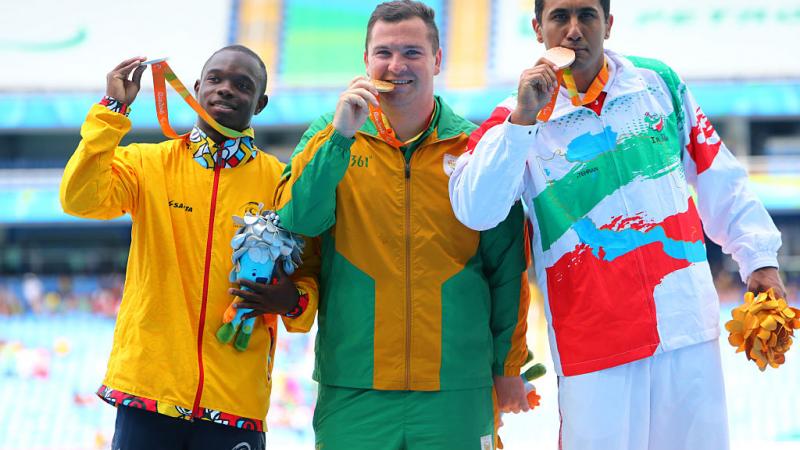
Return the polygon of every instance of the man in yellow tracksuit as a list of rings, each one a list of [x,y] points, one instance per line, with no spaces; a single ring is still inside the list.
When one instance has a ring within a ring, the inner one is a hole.
[[[253,291],[246,294],[232,287],[227,277],[231,267],[231,239],[237,229],[231,217],[257,208],[260,202],[271,208],[274,191],[284,164],[255,148],[250,120],[266,106],[266,70],[260,58],[244,46],[230,46],[217,51],[206,63],[194,89],[199,103],[220,124],[245,133],[244,137],[229,140],[201,119],[187,136],[155,144],[118,145],[131,126],[127,113],[139,90],[143,57],[125,60],[107,75],[107,97],[92,107],[81,130],[82,141],[67,165],[61,186],[61,202],[66,213],[86,218],[111,219],[127,213],[132,217],[132,239],[124,291],[106,376],[98,393],[104,401],[119,407],[112,449],[264,449],[264,422],[268,407],[277,324],[275,313],[295,317],[284,321],[288,330],[308,330],[314,314],[303,314],[305,305],[316,302],[316,280],[298,273],[294,282],[281,274],[275,286],[238,280]],[[233,294],[242,295],[247,303],[260,302],[269,314],[255,327],[247,351],[240,352],[214,338],[224,312],[233,299]]]
[[[395,1],[378,5],[368,23],[365,63],[369,77],[392,83],[393,91],[379,94],[367,77],[356,77],[340,97],[335,113],[323,116],[307,129],[279,185],[277,203],[283,224],[292,231],[321,238],[322,259],[315,378],[320,384],[314,420],[317,449],[398,450],[402,449],[483,450],[494,448],[492,385],[496,387],[501,409],[527,409],[519,371],[526,359],[525,322],[529,300],[523,210],[518,203],[504,222],[488,232],[474,232],[458,222],[449,204],[448,177],[458,156],[466,150],[468,135],[476,126],[455,114],[441,98],[433,95],[433,78],[439,71],[442,56],[432,10],[419,2]],[[382,119],[368,113],[369,105],[383,109]]]

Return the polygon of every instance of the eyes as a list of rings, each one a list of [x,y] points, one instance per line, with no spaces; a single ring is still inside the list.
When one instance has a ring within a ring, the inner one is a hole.
[[[253,91],[255,88],[254,84],[247,78],[243,77],[233,77],[231,84],[233,86],[238,90],[248,93]],[[223,78],[219,75],[212,73],[206,75],[205,81],[209,84],[215,85],[223,82]]]
[[[576,13],[578,19],[582,22],[586,22],[591,21],[597,18],[598,16],[597,12],[593,10],[581,10]],[[570,12],[557,10],[550,15],[550,19],[556,22],[561,23],[567,23],[570,19]]]
[[[420,49],[414,48],[404,49],[401,53],[405,57],[411,59],[415,59],[424,56],[424,53]],[[379,49],[374,51],[374,56],[381,58],[388,58],[392,56],[392,52],[387,49]]]

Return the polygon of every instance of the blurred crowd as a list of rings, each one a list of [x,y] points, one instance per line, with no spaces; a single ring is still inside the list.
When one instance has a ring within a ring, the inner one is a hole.
[[[41,276],[31,273],[18,277],[0,276],[0,316],[14,315],[28,313],[38,315],[59,314],[73,312],[91,313],[112,318],[116,316],[122,296],[124,281],[124,274],[113,274],[94,276]]]
[[[0,276],[0,316],[5,316],[29,313],[37,315],[60,314],[72,312],[91,313],[110,318],[116,317],[122,295],[124,284],[124,274],[111,274],[92,276],[71,276],[67,275],[53,276],[41,276],[31,273],[20,276]],[[737,274],[725,271],[718,271],[715,276],[715,284],[722,304],[736,304],[741,301],[744,291],[744,287]],[[790,304],[799,304],[800,278],[787,277],[787,290]]]
[[[103,378],[115,318],[122,298],[124,274],[85,276],[58,276],[27,274],[21,276],[0,276],[0,395],[6,402],[55,402],[59,406],[36,412],[37,421],[24,422],[21,430],[11,431],[9,416],[0,411],[0,448],[107,448],[113,428],[113,409],[103,404],[93,393]],[[273,441],[286,443],[286,448],[298,448],[289,444],[306,443],[312,439],[310,424],[316,393],[316,385],[311,378],[313,367],[314,330],[307,334],[290,334],[281,329],[279,333],[276,366],[273,375],[273,403],[268,419]],[[35,433],[37,423],[53,423],[66,421],[70,423],[68,436],[59,436],[55,433]],[[33,393],[24,386],[36,386]]]
[[[722,306],[734,306],[742,303],[745,290],[745,286],[741,281],[739,274],[725,271],[719,271],[714,274],[714,281]],[[800,302],[800,297],[797,290],[800,289],[800,278],[790,276],[784,273],[783,276],[786,284],[787,300],[791,305],[798,305]]]

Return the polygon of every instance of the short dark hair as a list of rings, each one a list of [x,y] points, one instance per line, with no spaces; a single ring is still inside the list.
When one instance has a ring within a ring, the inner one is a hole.
[[[201,73],[205,72],[208,63],[213,57],[222,52],[227,51],[234,51],[242,53],[255,59],[262,70],[262,77],[259,97],[264,95],[266,91],[267,81],[268,76],[265,64],[259,55],[249,48],[243,45],[235,44],[221,48],[213,53],[204,64]]]
[[[405,0],[395,0],[382,3],[377,6],[371,15],[368,22],[365,44],[365,49],[368,50],[372,30],[376,22],[381,21],[392,23],[396,23],[416,17],[420,18],[426,25],[428,29],[428,37],[432,45],[433,51],[436,52],[439,48],[439,33],[438,28],[435,22],[435,14],[433,9],[419,1]]]
[[[545,0],[535,0],[535,16],[537,21],[541,24]],[[610,0],[598,0],[603,10],[606,21],[607,21],[610,15]]]

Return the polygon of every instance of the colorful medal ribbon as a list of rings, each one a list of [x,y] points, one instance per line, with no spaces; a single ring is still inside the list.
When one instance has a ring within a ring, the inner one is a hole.
[[[558,82],[559,86],[563,83],[567,89],[573,106],[583,106],[592,103],[597,99],[607,83],[609,78],[608,64],[604,63],[603,67],[595,78],[583,98],[578,91],[571,70],[567,68],[557,71]],[[559,91],[556,87],[547,105],[541,110],[537,116],[537,121],[545,122],[549,120],[554,110]]]
[[[376,107],[369,103],[369,109],[370,115],[374,123],[379,134],[384,141],[395,148],[400,149],[404,144],[398,140],[394,132],[394,130],[386,126],[383,119],[384,115],[380,106]]]
[[[176,139],[182,137],[173,130],[169,123],[165,80],[168,81],[173,88],[183,99],[198,115],[202,119],[214,129],[224,136],[231,138],[239,138],[245,136],[245,133],[231,129],[222,125],[215,120],[203,109],[177,77],[166,61],[162,61],[152,64],[155,103],[158,121],[164,135],[170,138]]]
[[[564,70],[560,70],[556,73],[558,86],[554,90],[548,103],[541,109],[537,115],[537,121],[543,122],[547,122],[553,113],[559,92],[559,87],[564,81]]]

